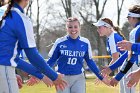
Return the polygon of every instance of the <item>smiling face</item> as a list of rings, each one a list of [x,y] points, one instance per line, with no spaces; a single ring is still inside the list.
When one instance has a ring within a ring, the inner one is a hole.
[[[66,31],[67,29],[68,34],[71,38],[76,39],[80,34],[80,25],[78,20],[76,21],[71,21],[67,22],[66,27]]]

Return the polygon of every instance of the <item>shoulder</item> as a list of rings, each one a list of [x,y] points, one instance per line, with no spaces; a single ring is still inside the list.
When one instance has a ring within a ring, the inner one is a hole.
[[[56,38],[55,44],[58,44],[63,42],[69,39],[67,39],[67,36],[66,36],[62,37],[61,37],[57,39]]]
[[[81,35],[79,40],[85,43],[90,43],[88,39],[84,37],[81,37]]]

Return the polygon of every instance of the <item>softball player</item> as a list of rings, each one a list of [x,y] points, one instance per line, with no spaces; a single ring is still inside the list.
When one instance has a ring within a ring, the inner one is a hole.
[[[105,73],[109,75],[110,74],[112,69],[110,71],[110,68],[109,68],[112,64],[116,64],[115,61],[122,55],[124,55],[124,59],[123,60],[127,58],[128,54],[127,56],[127,51],[120,51],[117,46],[117,42],[119,42],[123,40],[124,38],[124,37],[119,31],[118,27],[116,27],[114,26],[112,21],[108,18],[102,18],[102,19],[98,21],[99,22],[92,24],[98,27],[98,29],[97,30],[100,36],[106,36],[107,38],[107,50],[110,54],[112,59],[110,63],[109,62],[109,67],[105,67],[106,68],[102,70],[101,73],[102,73],[106,74]],[[131,93],[125,90],[129,90],[126,85],[125,83],[124,85],[125,80],[122,80],[120,83],[120,93]],[[118,67],[117,65],[122,65],[122,63],[124,62],[120,61],[123,62],[116,65],[114,65]]]
[[[15,69],[16,65],[18,68],[18,62],[19,64],[21,60],[19,58],[20,53],[21,49],[25,49],[24,50],[28,59],[40,72],[49,77],[58,88],[63,89],[65,88],[66,82],[62,80],[62,76],[61,74],[59,75],[55,72],[46,64],[45,60],[41,57],[36,48],[36,46],[33,31],[33,27],[31,22],[29,18],[24,14],[24,10],[23,10],[27,5],[29,1],[30,0],[9,0],[7,9],[6,10],[0,21],[0,60],[1,58],[0,63],[0,93],[19,93],[18,87],[15,74]],[[19,66],[24,67],[25,66],[21,65]],[[24,69],[27,70],[26,66]],[[2,2],[4,1],[0,1],[0,3]]]
[[[140,5],[134,5],[133,7],[129,9],[129,12],[127,17],[129,22],[134,28],[130,33],[129,38],[130,38],[130,42],[135,43],[139,43],[140,41]],[[120,81],[122,77],[126,74],[131,67],[132,67],[132,70],[136,70],[137,69],[137,65],[136,67],[135,64],[133,68],[132,66],[135,61],[138,66],[139,66],[139,57],[138,52],[132,52],[131,54],[131,58],[126,61],[123,65],[120,71],[115,77],[115,78],[112,79],[111,82],[110,82],[112,86],[113,86],[117,85],[118,81]],[[134,90],[129,91],[132,93],[133,93],[136,91]]]
[[[48,64],[52,67],[57,61],[58,67],[58,72],[65,75],[64,78],[64,80],[66,80],[68,84],[68,86],[64,89],[66,90],[60,91],[62,90],[57,90],[57,93],[85,93],[85,79],[84,75],[82,71],[84,60],[84,58],[87,63],[87,64],[91,70],[95,73],[97,77],[105,83],[108,84],[108,81],[104,78],[102,76],[100,73],[100,72],[92,58],[92,53],[91,46],[89,40],[85,38],[80,36],[80,24],[77,18],[68,18],[67,22],[66,23],[66,28],[68,35],[65,36],[57,39],[54,44],[52,48],[49,53],[50,59],[49,57]]]

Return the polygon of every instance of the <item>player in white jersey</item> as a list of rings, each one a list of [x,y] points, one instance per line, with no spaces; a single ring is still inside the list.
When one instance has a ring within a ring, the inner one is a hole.
[[[106,43],[107,41],[107,50],[111,56],[111,60],[112,59],[110,63],[109,62],[109,66],[104,67],[104,68],[101,72],[101,73],[105,73],[109,75],[112,71],[112,67],[114,70],[114,67],[110,66],[115,63],[116,65],[114,66],[122,65],[123,63],[124,62],[117,64],[115,62],[120,56],[125,54],[127,57],[127,51],[120,51],[117,46],[117,43],[125,39],[121,32],[120,33],[119,28],[114,26],[112,21],[108,18],[103,18],[101,19],[96,23],[93,24],[99,28],[97,30],[100,36],[106,36],[107,38]],[[122,81],[121,79],[120,86],[120,93],[131,93],[127,91],[131,90],[129,89],[128,89],[125,83],[123,83],[127,81],[124,79]]]
[[[120,71],[110,83],[114,86],[115,85],[117,85],[118,81],[122,78],[133,65],[135,62],[137,66],[140,66],[140,60],[139,53],[140,55],[139,48],[139,44],[135,44],[138,43],[140,43],[140,5],[135,5],[131,7],[130,6],[129,10],[127,18],[128,18],[128,21],[133,28],[133,29],[130,33],[130,42],[123,41],[123,42],[118,44],[119,47],[123,47],[119,49],[124,50],[125,50],[125,49],[130,51],[130,50],[132,50],[131,55],[128,61],[123,64],[125,65],[123,65],[121,70]],[[137,84],[138,82],[140,77],[139,76],[139,70],[138,70],[135,72],[130,73],[129,77],[128,75],[129,78],[128,87],[132,87],[132,86]],[[131,46],[131,43],[133,43],[132,48]],[[131,47],[131,48],[132,49],[129,48]]]
[[[134,5],[134,6],[130,8],[127,16],[129,22],[133,27],[133,28],[129,35],[129,39],[131,43],[137,43],[139,43],[140,41],[140,5]],[[121,69],[119,73],[112,79],[110,83],[112,86],[116,86],[119,81],[120,80],[121,80],[123,76],[127,73],[130,68],[133,70],[139,69],[138,68],[139,64],[140,66],[140,62],[139,59],[140,61],[139,51],[129,51],[131,52],[130,54],[130,58],[128,58],[128,60],[123,64]],[[134,50],[140,50],[135,45],[135,44],[134,45],[132,48]],[[134,91],[131,91],[131,93],[135,93],[135,89]],[[137,64],[134,64],[135,63]],[[135,67],[132,67],[133,66]]]

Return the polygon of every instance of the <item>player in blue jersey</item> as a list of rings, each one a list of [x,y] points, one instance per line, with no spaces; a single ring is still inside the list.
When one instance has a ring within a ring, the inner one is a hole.
[[[140,5],[135,5],[129,9],[129,12],[127,17],[129,22],[131,25],[132,26],[134,27],[132,31],[130,33],[130,42],[133,43],[139,43],[140,41]],[[140,54],[136,51],[132,52],[134,51],[132,51],[130,58],[124,63],[119,73],[112,79],[110,83],[112,86],[116,86],[117,84],[128,71],[132,66],[135,62],[139,67],[139,61],[140,63],[139,59],[139,55],[137,54]],[[120,61],[121,63],[121,60]]]
[[[68,84],[68,86],[64,89],[66,90],[60,91],[62,90],[57,90],[57,93],[85,93],[85,78],[83,72],[83,68],[84,58],[87,63],[87,64],[91,70],[95,73],[98,78],[105,83],[108,84],[108,80],[107,79],[102,77],[98,68],[92,58],[92,51],[90,43],[88,39],[80,36],[80,23],[78,19],[76,18],[71,18],[71,17],[67,19],[66,24],[67,35],[63,37],[57,39],[54,44],[52,48],[49,53],[49,58],[48,63],[52,68],[55,64],[55,62],[58,66],[58,72],[65,75],[64,78],[64,80],[66,80]]]
[[[9,0],[8,5],[7,3],[7,8],[5,11],[5,12],[1,18],[0,23],[0,60],[1,58],[0,65],[0,89],[0,93],[19,93],[18,87],[16,79],[15,71],[15,67],[22,69],[26,71],[30,70],[32,73],[36,73],[37,71],[42,73],[50,78],[53,82],[55,86],[61,89],[64,89],[66,84],[66,83],[63,79],[62,81],[62,76],[60,73],[59,75],[55,72],[47,65],[45,61],[40,55],[37,50],[33,33],[33,27],[31,22],[29,18],[24,14],[24,10],[23,10],[27,5],[29,1],[30,0]],[[31,66],[32,67],[27,69],[27,67],[26,66],[31,64],[26,64],[26,62],[19,58],[20,52],[23,48],[25,52],[28,59],[35,67]],[[34,69],[31,68],[36,68],[39,70]],[[1,0],[0,3],[2,2]]]
[[[98,29],[97,30],[100,36],[106,36],[107,38],[106,43],[107,41],[107,50],[111,56],[112,59],[108,66],[105,66],[103,70],[100,72],[104,74],[106,73],[108,76],[111,72],[111,69],[110,71],[109,67],[110,66],[115,63],[115,62],[121,55],[125,55],[127,58],[127,51],[120,51],[117,46],[117,42],[119,42],[125,39],[121,32],[120,33],[119,28],[114,26],[112,21],[108,18],[103,18],[98,21],[99,22],[92,24],[98,27]],[[126,82],[124,79],[120,82],[120,93],[130,93],[128,88],[127,88],[126,84],[123,83]],[[123,62],[119,64],[120,66]]]

